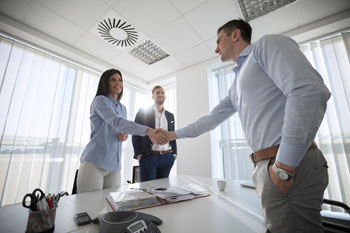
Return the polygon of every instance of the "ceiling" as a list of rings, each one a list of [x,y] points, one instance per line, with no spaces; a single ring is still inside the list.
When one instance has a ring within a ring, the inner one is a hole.
[[[5,15],[48,36],[56,39],[76,51],[80,51],[101,62],[128,72],[147,83],[188,67],[213,58],[217,56],[214,52],[216,44],[216,29],[233,18],[243,17],[236,0],[0,0],[0,12]],[[253,41],[266,34],[276,33],[280,34],[290,31],[344,11],[350,8],[350,0],[297,0],[297,2],[249,22],[253,28]],[[128,54],[127,50],[122,50],[98,36],[96,30],[98,23],[108,16],[120,17],[133,26],[140,34],[142,38],[150,39],[170,54],[167,58],[151,65],[147,65]],[[6,32],[11,34],[11,30]]]

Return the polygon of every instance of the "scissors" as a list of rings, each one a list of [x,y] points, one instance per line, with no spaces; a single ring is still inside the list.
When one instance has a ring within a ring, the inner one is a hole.
[[[41,189],[37,188],[31,193],[27,193],[24,197],[22,202],[22,206],[26,208],[28,208],[33,211],[38,211],[38,202],[45,198],[45,194],[44,193]]]
[[[70,195],[66,192],[63,191],[57,194],[55,194],[52,196],[53,202],[55,207],[57,207],[59,201],[61,197],[65,196],[66,194],[67,196]]]

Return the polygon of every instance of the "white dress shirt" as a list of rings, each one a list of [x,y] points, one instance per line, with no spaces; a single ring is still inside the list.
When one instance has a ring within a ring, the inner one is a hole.
[[[168,131],[168,123],[165,114],[165,108],[163,108],[162,112],[159,112],[155,105],[153,106],[155,113],[155,128],[161,128],[167,131]],[[171,147],[169,143],[162,145],[157,144],[153,144],[152,149],[152,150],[157,151],[166,151],[171,149]]]

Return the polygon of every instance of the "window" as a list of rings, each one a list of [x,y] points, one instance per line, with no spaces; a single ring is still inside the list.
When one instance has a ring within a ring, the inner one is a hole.
[[[38,48],[6,35],[0,34],[0,183],[0,206],[21,202],[24,195],[39,187],[47,192],[56,193],[63,190],[71,192],[74,180],[75,173],[80,164],[80,156],[90,138],[90,106],[95,95],[100,77],[100,73]],[[151,95],[147,92],[124,82],[124,95],[121,101],[126,107],[129,120],[133,120],[138,109],[152,104]],[[131,143],[131,135],[123,145],[122,184],[131,179],[133,150]],[[166,108],[173,112],[175,108],[175,86],[173,85],[165,88],[167,96]]]
[[[99,74],[90,70],[84,69],[59,58],[6,37],[0,37],[0,103],[2,110],[0,114],[0,191],[0,205],[10,204],[22,201],[24,194],[38,187],[49,192],[57,192],[63,190],[70,191],[73,183],[75,172],[79,164],[79,159],[81,152],[89,139],[89,109],[96,90]]]
[[[211,141],[216,138],[213,134],[217,135],[219,137],[217,149],[217,152],[222,155],[216,158],[222,161],[221,163],[222,169],[217,168],[217,170],[212,172],[213,176],[219,177],[223,177],[226,179],[251,180],[253,169],[251,162],[248,155],[252,153],[252,152],[245,139],[245,137],[238,114],[234,114],[234,115],[221,124],[221,126],[211,134]],[[217,97],[214,104],[209,105],[214,106],[227,96],[228,91],[232,84],[235,77],[233,70],[233,65],[230,65],[213,71],[212,77],[215,81],[214,85],[209,85],[215,88]]]
[[[322,39],[316,40],[300,45],[301,50],[302,50],[315,69],[317,69],[323,78],[332,95],[328,102],[327,109],[325,116],[317,134],[316,139],[317,144],[323,152],[328,162],[329,184],[324,197],[344,202],[350,205],[350,137],[350,80],[349,76],[350,70],[350,32],[344,32]]]

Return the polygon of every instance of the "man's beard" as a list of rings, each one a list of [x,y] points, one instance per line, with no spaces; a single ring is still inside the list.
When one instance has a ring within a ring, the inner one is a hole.
[[[160,100],[157,99],[155,102],[157,105],[162,105],[164,103],[164,99]]]

